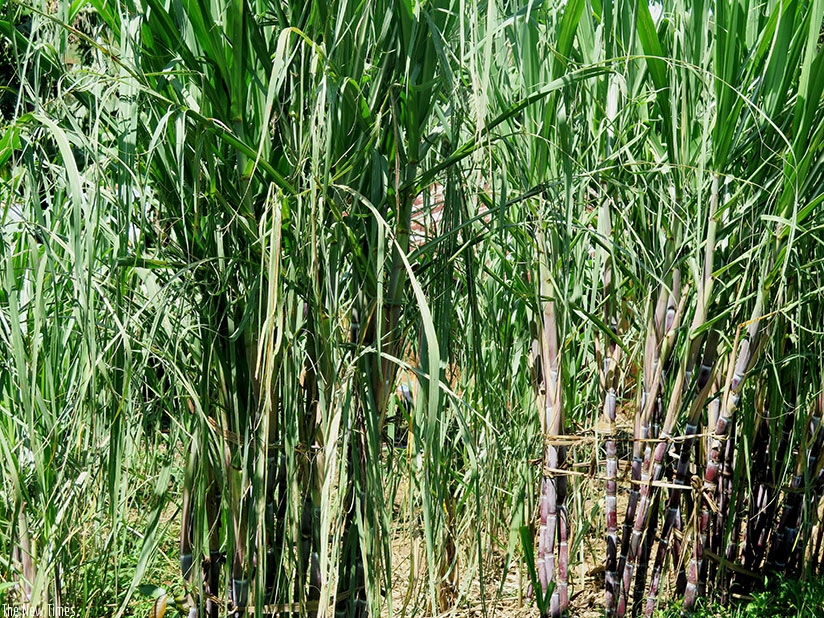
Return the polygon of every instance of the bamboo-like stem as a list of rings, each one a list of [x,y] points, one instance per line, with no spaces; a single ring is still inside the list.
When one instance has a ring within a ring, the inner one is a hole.
[[[728,531],[728,523],[732,523],[730,506],[732,492],[734,447],[736,443],[738,424],[734,416],[729,423],[728,434],[720,464],[720,478],[716,487],[714,519],[710,515],[709,526],[706,537],[710,540],[708,544],[712,552],[716,555],[721,556],[725,555],[725,536]],[[711,578],[715,582],[720,575],[722,581],[719,586],[720,593],[724,595],[726,584],[726,579],[723,572],[724,564],[713,563],[709,564],[705,561],[699,574],[699,595],[704,595],[707,581]]]
[[[615,341],[609,340],[603,342],[600,337],[596,339],[596,351],[602,395],[602,421],[605,434],[605,448],[606,452],[605,473],[606,560],[605,571],[605,609],[607,616],[615,615],[617,596],[619,591],[618,562],[617,507],[617,474],[618,468],[617,445],[615,438],[617,391],[619,379],[618,366],[621,354],[621,348]],[[613,330],[613,335],[617,336],[617,327],[614,305],[614,295],[611,256],[607,256],[604,264],[603,279],[604,309],[604,323]],[[610,200],[603,200],[599,222],[599,233],[605,237],[609,237],[612,230],[610,215]]]
[[[652,503],[645,533],[637,559],[637,566],[635,572],[635,576],[633,596],[632,615],[637,616],[640,612],[642,604],[644,600],[644,593],[646,586],[646,581],[649,568],[649,560],[652,550],[658,527],[657,514],[659,510],[660,492],[656,491],[653,494]]]
[[[554,301],[545,301],[542,324],[543,332],[541,351],[544,383],[546,387],[544,412],[547,441],[545,448],[545,463],[548,470],[558,469],[562,462],[563,448],[550,441],[561,434],[560,379],[559,372],[557,330]],[[562,500],[565,496],[565,478],[545,474],[542,482],[541,515],[541,531],[539,546],[539,565],[543,564],[543,576],[541,581],[544,595],[551,581],[556,584],[550,601],[551,615],[556,616],[562,613],[560,588],[567,583],[562,580],[567,566],[559,567],[557,580],[555,570],[555,535],[560,525],[565,526]],[[543,290],[548,290],[548,280]],[[565,531],[560,536],[564,541]],[[559,554],[559,563],[563,558]]]
[[[649,436],[649,425],[644,423],[645,411],[650,402],[659,403],[657,393],[653,387],[658,365],[658,333],[663,329],[656,324],[662,324],[666,306],[666,296],[663,286],[659,292],[657,303],[654,311],[648,320],[645,347],[641,401],[635,419],[633,450],[631,469],[631,484],[621,539],[621,552],[617,570],[618,582],[618,615],[622,616],[626,609],[628,584],[624,585],[624,578],[629,550],[630,539],[640,496],[640,489],[642,478],[643,458],[641,452],[642,445]]]
[[[699,529],[688,574],[687,587],[685,591],[683,607],[686,612],[691,612],[694,607],[698,593],[698,578],[703,556],[703,545],[702,538],[706,536],[709,523],[709,499],[715,493],[719,471],[722,447],[726,437],[731,417],[737,407],[744,382],[748,371],[754,359],[756,348],[756,340],[762,316],[763,289],[759,294],[747,327],[746,337],[736,342],[738,352],[735,364],[730,365],[725,387],[722,393],[723,398],[712,440],[705,469],[702,496],[703,507],[699,521]]]
[[[206,606],[207,615],[211,618],[218,618],[221,609],[219,604],[212,599],[220,598],[220,575],[225,558],[220,549],[221,545],[220,530],[220,519],[222,493],[212,466],[210,464],[209,468],[210,476],[206,496],[206,509],[209,543],[209,556],[204,575],[206,582],[207,601]]]
[[[544,405],[541,411],[541,424],[545,438],[544,449],[544,460],[545,468],[541,485],[541,519],[538,554],[538,570],[543,596],[551,584],[554,584],[549,606],[549,615],[554,618],[566,612],[568,601],[567,583],[568,557],[565,504],[566,492],[566,477],[548,472],[563,467],[565,448],[553,442],[562,434],[563,422],[563,403],[561,397],[561,375],[555,295],[549,271],[548,255],[544,253],[546,247],[543,236],[538,235],[540,283],[539,287],[541,308],[539,347],[541,363],[541,387],[538,392],[538,401]],[[556,532],[559,540],[557,573],[555,558]]]
[[[32,602],[33,585],[36,575],[35,570],[36,558],[26,516],[26,504],[24,501],[19,507],[17,519],[17,535],[18,541],[14,548],[14,552],[16,560],[21,565],[22,579],[21,585],[23,608],[29,608],[28,604]]]
[[[653,452],[652,443],[647,440],[641,475],[641,483],[635,517],[623,567],[621,596],[618,607],[618,616],[623,616],[627,610],[629,590],[644,536],[647,529],[651,505],[656,492],[653,484],[661,479],[664,467],[663,463],[678,406],[681,398],[675,395],[670,402],[663,430]],[[676,330],[680,324],[687,296],[685,293],[681,298],[677,308],[673,307],[668,308],[665,324],[666,329],[662,331],[663,340],[651,391],[656,394],[661,387],[663,368],[669,357]],[[649,400],[647,407],[642,413],[641,424],[648,427],[654,404]],[[677,375],[673,392],[678,395],[683,391],[684,369]],[[674,275],[674,289],[678,289],[678,277]]]
[[[806,419],[803,443],[799,446],[794,474],[791,480],[789,489],[785,492],[784,503],[781,517],[771,546],[771,550],[767,565],[779,571],[789,571],[792,567],[790,559],[796,544],[796,539],[799,533],[799,525],[802,515],[802,507],[805,495],[804,490],[810,470],[815,469],[821,444],[821,418],[817,415],[817,411],[814,407]]]
[[[618,543],[617,532],[617,473],[618,467],[617,444],[614,438],[615,425],[616,403],[617,366],[620,355],[620,347],[612,342],[609,356],[602,363],[602,379],[606,387],[604,395],[603,415],[607,432],[605,443],[606,451],[606,501],[605,505],[607,553],[606,558],[605,585],[605,608],[608,615],[614,614],[619,582],[617,569],[618,565],[617,558]]]
[[[724,556],[729,564],[734,564],[739,558],[741,531],[743,525],[744,515],[744,502],[747,494],[738,487],[737,492],[736,504],[733,515],[732,530],[728,535],[728,540],[724,552]],[[729,595],[734,589],[736,582],[735,577],[731,577],[725,576],[721,585],[721,595],[720,599],[722,603],[726,603],[729,599]],[[742,458],[738,458],[736,464],[736,474],[740,479],[743,466],[747,464]]]
[[[665,560],[669,547],[669,538],[678,518],[682,493],[689,487],[689,469],[690,457],[698,430],[703,403],[711,390],[702,396],[697,397],[693,404],[686,424],[684,440],[680,444],[674,484],[678,487],[671,490],[666,514],[658,545],[645,612],[648,617],[653,614],[657,598]],[[717,342],[717,333],[712,331],[706,346],[697,382],[697,388],[701,391],[710,388]]]
[[[777,482],[774,462],[783,462],[789,445],[795,415],[791,412],[786,414],[777,445],[771,444],[769,433],[770,412],[765,410],[765,418],[756,436],[756,444],[760,443],[765,445],[763,457],[757,457],[753,468],[757,475],[759,483],[751,500],[751,511],[756,514],[748,522],[745,545],[743,549],[743,564],[749,571],[756,571],[761,568],[768,546],[768,540],[778,501],[775,497],[775,487]]]

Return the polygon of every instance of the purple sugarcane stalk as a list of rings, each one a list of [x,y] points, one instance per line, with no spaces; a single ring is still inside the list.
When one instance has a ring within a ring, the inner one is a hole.
[[[762,399],[756,396],[756,409],[763,409],[762,414],[756,414],[756,425],[754,433],[754,444],[764,446],[754,450],[752,470],[753,480],[753,490],[750,494],[749,514],[746,526],[744,528],[744,536],[742,546],[742,563],[745,568],[752,570],[752,565],[755,561],[755,548],[760,528],[759,520],[763,518],[767,503],[763,498],[766,488],[768,465],[775,447],[770,441],[770,413],[768,408],[764,406]]]
[[[704,548],[708,544],[712,552],[718,556],[724,555],[724,541],[726,530],[726,524],[729,520],[729,507],[732,491],[733,461],[737,424],[734,416],[730,421],[722,458],[720,462],[720,477],[716,487],[714,522],[710,518],[710,526],[704,539]],[[699,581],[698,594],[703,596],[709,573],[714,581],[719,565],[714,562],[710,563],[705,562],[699,573]],[[725,584],[721,581],[720,587],[723,594]]]
[[[643,537],[647,527],[647,523],[652,497],[652,482],[660,481],[660,475],[663,468],[663,461],[666,450],[667,442],[663,440],[656,445],[652,463],[652,474],[648,463],[643,470],[638,503],[633,528],[631,533],[627,557],[622,576],[622,593],[618,609],[619,616],[625,615],[628,602],[628,592],[631,586],[633,573]]]
[[[643,461],[641,447],[649,437],[649,424],[644,422],[646,408],[652,401],[655,406],[658,402],[657,394],[652,388],[658,368],[658,334],[662,329],[664,314],[666,307],[666,296],[662,287],[659,295],[654,314],[648,321],[644,360],[644,372],[640,405],[636,414],[634,431],[633,454],[631,469],[631,484],[621,540],[621,553],[617,571],[618,601],[618,616],[623,616],[626,609],[626,601],[627,588],[622,583],[628,556],[630,539],[640,494],[639,490],[642,481]]]
[[[680,447],[675,479],[676,488],[670,490],[667,512],[659,541],[644,614],[649,617],[653,614],[657,598],[665,560],[669,547],[669,538],[679,516],[681,495],[689,483],[689,467],[690,457],[699,427],[701,413],[703,405],[711,391],[713,383],[712,378],[717,342],[717,334],[712,331],[706,345],[696,386],[699,392],[693,401],[686,427],[684,439]],[[697,346],[693,346],[685,377],[691,375],[694,355],[698,352]]]
[[[663,567],[669,547],[669,538],[671,531],[675,527],[679,512],[681,489],[674,489],[670,495],[667,511],[662,529],[650,582],[650,587],[645,610],[645,616],[652,616],[656,604]],[[679,485],[686,484],[681,479],[687,475],[681,471],[688,471],[689,455],[689,445],[697,431],[697,426],[688,424],[686,428],[686,439],[682,447],[681,456],[679,460],[675,483]],[[685,458],[687,463],[681,463]]]
[[[743,492],[739,489],[736,493],[736,505],[733,510],[732,527],[732,531],[728,538],[724,547],[724,556],[730,563],[734,563],[738,558],[740,531],[741,523]],[[734,477],[733,462],[735,455],[734,449],[731,448],[726,458],[729,463],[730,469],[728,477],[726,480],[725,490],[726,494],[725,499],[726,503],[732,508],[733,493],[733,481]],[[736,458],[735,465],[738,466],[744,464]]]
[[[726,437],[730,420],[739,402],[740,394],[747,372],[753,361],[755,340],[762,315],[763,291],[760,291],[747,330],[747,336],[738,343],[738,354],[734,367],[728,376],[723,401],[712,439],[705,470],[701,501],[702,507],[699,519],[699,534],[695,541],[693,555],[688,573],[688,580],[683,603],[683,610],[688,613],[693,610],[697,596],[698,578],[703,556],[703,547],[707,533],[709,521],[709,501],[715,493],[719,471],[723,442]]]
[[[696,339],[688,350],[685,361],[676,377],[659,441],[655,447],[651,473],[648,467],[651,446],[647,446],[642,474],[642,485],[639,497],[639,502],[623,575],[624,603],[626,598],[626,589],[631,581],[633,561],[637,559],[640,544],[644,535],[655,528],[648,520],[656,515],[657,509],[650,510],[651,497],[657,499],[658,494],[654,484],[662,478],[664,467],[663,463],[668,444],[668,440],[675,426],[682,399],[687,387],[687,379],[692,373],[700,347],[700,340]],[[669,535],[675,522],[680,501],[680,491],[672,492],[662,537],[656,557],[645,613],[651,614],[655,605],[664,561],[667,552]],[[696,435],[700,411],[707,396],[715,344],[714,340],[708,346],[699,376],[700,394],[693,403],[693,409],[690,415],[691,435]],[[698,303],[691,330],[695,330],[704,323],[706,302],[709,292],[711,272],[709,266],[705,271],[705,280],[699,283]],[[677,312],[668,312],[665,331],[666,339],[662,348],[669,352],[674,342],[674,332],[682,316],[686,293],[682,298]],[[682,446],[679,464],[681,480],[685,479],[691,443]],[[645,577],[646,571],[645,565],[639,565],[638,577]],[[636,587],[642,597],[644,581],[639,581]],[[655,379],[660,377],[660,366]],[[711,265],[711,256],[706,262]],[[646,561],[647,557],[642,555],[642,560]],[[670,305],[675,300],[671,296]],[[665,357],[661,363],[667,362]]]
[[[624,616],[628,605],[628,596],[636,561],[639,556],[642,539],[648,527],[648,522],[651,512],[650,506],[656,493],[653,485],[662,478],[669,436],[674,425],[675,413],[680,398],[676,397],[670,403],[664,426],[653,451],[652,443],[646,442],[644,459],[641,470],[640,486],[633,526],[625,556],[622,556],[623,570],[619,569],[622,577],[620,598],[618,608],[618,616]],[[652,385],[651,392],[657,394],[661,386],[664,365],[667,361],[674,342],[675,332],[680,323],[687,295],[683,294],[677,308],[671,305],[675,298],[670,297],[670,306],[667,310],[665,326],[661,335],[663,339]],[[648,428],[655,404],[648,401],[647,407],[642,411],[641,426]],[[684,371],[680,371],[673,391],[680,394],[683,389]],[[677,290],[680,284],[677,269],[673,276],[674,282],[673,288]]]
[[[614,616],[619,583],[617,568],[618,564],[617,505],[617,474],[618,468],[617,445],[614,438],[615,429],[618,377],[618,365],[621,349],[615,341],[606,341],[604,346],[596,338],[596,354],[598,362],[602,392],[602,417],[605,429],[606,471],[605,497],[606,539],[605,591],[605,608],[607,616]],[[613,333],[617,335],[617,326],[614,311],[612,272],[610,261],[606,259],[604,266],[603,278],[604,308],[604,323],[610,326]],[[604,200],[600,210],[599,233],[608,238],[611,233],[610,205],[609,200]]]
[[[669,538],[678,518],[679,513],[680,499],[683,489],[672,489],[669,499],[667,511],[658,545],[645,611],[645,616],[652,616],[657,599],[664,563],[669,547]],[[675,484],[681,486],[686,489],[688,481],[689,463],[691,448],[699,427],[695,424],[687,423],[685,439],[682,444],[676,474]]]
[[[651,616],[656,604],[664,564],[669,547],[669,536],[680,519],[680,503],[683,490],[688,486],[689,465],[690,457],[700,425],[701,410],[713,384],[712,376],[717,346],[717,334],[712,330],[706,344],[696,384],[697,395],[692,404],[692,408],[687,421],[684,440],[679,446],[675,483],[676,488],[670,490],[667,512],[661,534],[644,615]],[[690,332],[695,332],[705,324],[707,308],[711,298],[714,249],[717,225],[715,218],[718,203],[719,179],[713,176],[707,222],[707,234],[702,277],[698,282],[697,303]],[[686,389],[691,387],[690,382],[702,341],[702,337],[695,337],[690,345],[687,357],[681,397],[686,394]],[[670,432],[674,425],[676,408],[674,404],[671,408],[673,415],[667,420]],[[680,541],[677,553],[680,555]]]
[[[558,512],[559,531],[558,529],[559,546],[558,569],[555,591],[558,596],[558,613],[565,614],[567,610],[569,602],[568,591],[568,568],[569,560],[568,537],[568,527],[567,510],[565,505],[566,497],[566,478],[559,479]]]
[[[756,492],[753,511],[756,514],[748,526],[746,546],[744,553],[744,567],[752,571],[757,571],[760,567],[765,555],[771,526],[777,506],[773,488],[776,483],[774,468],[769,462],[783,462],[789,445],[791,433],[795,417],[792,412],[786,415],[777,448],[770,448],[769,429],[766,425],[766,419],[764,430],[765,434],[764,443],[768,445],[767,452],[771,455],[763,460],[762,465],[765,474]],[[771,474],[770,478],[765,478],[768,470]],[[768,417],[770,412],[764,412]]]
[[[616,408],[615,377],[616,372],[614,366],[620,348],[613,343],[611,356],[604,361],[604,374],[610,385],[604,397],[604,416],[607,423],[608,431],[606,442],[606,534],[607,548],[605,578],[605,604],[607,615],[613,615],[615,611],[615,603],[619,582],[617,568],[617,474],[618,465],[617,446],[614,436],[614,428]]]
[[[725,549],[725,557],[728,562],[732,564],[739,558],[739,545],[738,540],[740,537],[743,520],[745,492],[739,490],[735,509],[732,533]],[[729,601],[728,591],[736,584],[734,573],[731,585],[725,577],[722,590],[721,601],[725,604]]]
[[[635,571],[635,579],[633,597],[632,615],[637,616],[644,600],[644,593],[646,586],[647,575],[649,568],[649,561],[657,531],[657,517],[651,515],[648,522],[644,537],[643,537]],[[659,512],[660,492],[654,492],[650,513],[655,514]]]
[[[543,418],[543,425],[546,436],[545,451],[545,468],[542,481],[541,504],[541,524],[539,537],[538,568],[542,591],[545,596],[550,583],[555,583],[550,602],[550,615],[554,618],[565,612],[568,604],[567,593],[568,550],[566,543],[566,519],[564,505],[566,494],[566,477],[556,474],[563,462],[564,450],[552,440],[561,435],[563,410],[561,399],[557,321],[549,276],[542,271],[541,284],[541,296],[545,298],[542,325],[541,354],[541,365],[545,390]],[[558,570],[555,569],[555,538],[557,530],[559,539]]]
[[[803,489],[805,482],[806,472],[815,468],[820,446],[820,430],[821,418],[815,415],[817,411],[812,411],[807,423],[806,448],[800,448],[797,458],[796,470],[789,489],[786,493],[782,517],[776,533],[776,542],[773,543],[770,562],[777,570],[787,570],[790,557],[798,534],[804,494]]]
[[[785,570],[798,530],[798,521],[800,516],[802,500],[803,475],[797,470],[792,479],[789,490],[785,498],[785,503],[780,523],[777,529],[775,539],[772,544],[772,552],[767,564],[780,571]]]

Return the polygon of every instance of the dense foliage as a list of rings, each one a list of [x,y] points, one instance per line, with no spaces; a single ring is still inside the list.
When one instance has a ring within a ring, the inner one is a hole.
[[[69,606],[88,616],[123,614],[165,556],[160,548],[171,527],[179,531],[179,611],[192,617],[230,614],[436,614],[476,601],[484,614],[520,559],[541,614],[561,615],[581,582],[570,574],[586,561],[604,563],[604,608],[609,615],[652,613],[661,596],[680,599],[687,613],[703,595],[725,601],[770,577],[808,580],[822,570],[824,351],[822,298],[824,1],[508,2],[430,1],[148,0],[16,1],[0,5],[0,265],[0,466],[0,599],[40,607]],[[402,578],[393,562],[404,542],[417,558]]]

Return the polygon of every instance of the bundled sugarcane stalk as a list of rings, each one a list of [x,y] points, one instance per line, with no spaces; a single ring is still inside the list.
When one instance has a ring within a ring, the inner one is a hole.
[[[617,611],[618,616],[624,616],[627,610],[633,574],[640,554],[647,527],[647,522],[656,493],[655,485],[661,480],[664,469],[664,457],[667,450],[667,440],[674,424],[676,404],[671,401],[661,434],[653,438],[651,434],[651,422],[662,402],[659,392],[662,387],[664,368],[672,351],[676,330],[680,325],[687,295],[681,295],[679,270],[673,272],[673,289],[668,295],[661,289],[655,321],[655,331],[659,346],[650,343],[652,335],[648,332],[646,359],[651,368],[644,383],[641,401],[636,418],[636,435],[633,446],[633,482],[624,527],[624,534],[619,572],[621,579],[621,590]],[[668,298],[666,313],[660,311],[662,298]],[[683,385],[683,371],[675,383]],[[678,306],[674,301],[680,296]],[[679,392],[680,388],[675,388],[672,392]],[[641,458],[642,445],[645,452]],[[637,496],[633,501],[633,491]]]
[[[725,386],[721,393],[721,405],[713,433],[703,477],[703,484],[700,504],[695,507],[700,508],[697,533],[693,543],[693,550],[688,571],[687,587],[684,594],[684,611],[691,611],[698,596],[699,574],[702,568],[703,552],[707,537],[710,518],[710,510],[717,508],[713,497],[716,491],[721,467],[722,452],[734,412],[740,399],[740,394],[748,371],[754,361],[754,353],[757,348],[757,336],[762,317],[763,292],[759,292],[751,317],[746,326],[745,338],[736,338],[735,349],[737,353],[734,362],[730,362]]]
[[[561,396],[562,384],[555,293],[546,254],[543,234],[538,234],[539,258],[539,288],[541,312],[539,316],[538,338],[539,366],[537,392],[538,407],[544,439],[544,452],[540,499],[540,522],[537,567],[541,589],[540,594],[545,596],[551,585],[552,589],[547,615],[554,618],[566,613],[568,605],[567,577],[568,569],[568,540],[567,536],[566,491],[567,480],[562,469],[564,465],[565,447],[557,442],[563,432],[563,404]]]
[[[619,365],[623,349],[619,344],[618,319],[616,313],[616,303],[617,295],[613,279],[612,254],[603,255],[603,278],[602,282],[603,325],[611,331],[595,337],[596,358],[599,374],[602,410],[599,433],[603,434],[605,447],[605,512],[606,534],[605,591],[605,610],[608,616],[615,615],[620,583],[618,572],[618,530],[617,515],[618,459],[616,434],[616,408],[620,378]],[[611,200],[607,198],[602,201],[599,212],[598,233],[602,238],[609,238],[612,233],[611,214]]]
[[[651,616],[657,601],[665,559],[669,550],[669,538],[680,516],[680,505],[682,493],[689,485],[688,473],[691,454],[700,425],[701,416],[712,380],[717,342],[717,335],[712,330],[707,340],[695,384],[690,383],[697,364],[703,338],[696,333],[705,323],[712,290],[713,257],[715,246],[716,223],[715,219],[718,197],[718,180],[714,177],[707,223],[706,243],[703,267],[696,291],[697,300],[690,331],[691,340],[686,348],[686,356],[681,366],[671,393],[664,435],[668,437],[673,430],[685,395],[693,388],[695,394],[691,401],[683,438],[676,445],[677,463],[675,475],[675,488],[671,488],[664,521],[661,531],[645,608],[645,615]],[[652,516],[657,517],[654,510]]]

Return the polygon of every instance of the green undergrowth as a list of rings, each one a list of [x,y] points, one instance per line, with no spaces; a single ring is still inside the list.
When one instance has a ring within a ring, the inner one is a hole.
[[[763,590],[753,593],[748,601],[740,601],[723,605],[716,602],[700,602],[696,612],[691,615],[696,618],[824,618],[824,578],[815,578],[803,581],[774,576],[765,578]],[[680,601],[672,604],[657,613],[659,618],[679,618],[682,614]]]

